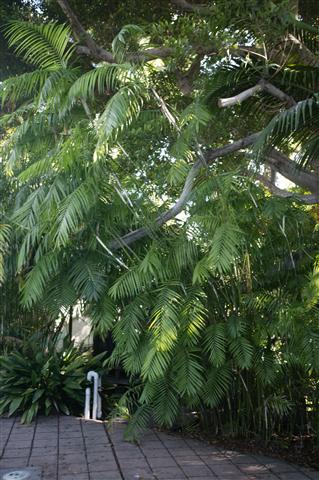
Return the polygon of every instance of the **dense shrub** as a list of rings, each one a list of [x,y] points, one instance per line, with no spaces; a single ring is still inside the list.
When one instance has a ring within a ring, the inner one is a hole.
[[[65,341],[60,352],[56,347],[56,343],[37,335],[31,337],[20,349],[0,357],[0,414],[7,413],[11,415],[18,413],[22,414],[21,422],[26,423],[30,422],[39,412],[48,415],[54,411],[67,414],[79,412],[84,400],[84,389],[86,381],[86,372],[98,363],[98,358],[93,359],[90,351],[85,351],[74,346],[73,342]]]

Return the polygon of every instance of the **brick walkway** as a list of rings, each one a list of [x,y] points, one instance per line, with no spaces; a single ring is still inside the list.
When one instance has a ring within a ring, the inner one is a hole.
[[[36,423],[28,426],[21,425],[17,419],[0,419],[0,469],[31,467],[39,467],[42,471],[42,480],[196,480],[218,479],[223,480],[319,480],[319,472],[299,467],[291,464],[267,457],[240,454],[232,451],[223,451],[198,440],[184,439],[163,433],[147,432],[138,446],[124,441],[122,435],[124,425],[119,423],[108,429],[103,422],[88,422],[72,417],[50,417],[48,418],[39,418]]]

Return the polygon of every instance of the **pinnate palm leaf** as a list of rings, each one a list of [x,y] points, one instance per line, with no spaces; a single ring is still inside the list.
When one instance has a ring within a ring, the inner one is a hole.
[[[40,68],[49,70],[64,67],[66,67],[69,60],[74,51],[75,43],[69,45],[71,31],[69,26],[63,25],[59,25],[55,23],[41,24],[34,24],[16,20],[9,23],[5,28],[5,36],[8,38],[9,46],[14,46],[17,54],[22,55],[25,60],[39,66]]]

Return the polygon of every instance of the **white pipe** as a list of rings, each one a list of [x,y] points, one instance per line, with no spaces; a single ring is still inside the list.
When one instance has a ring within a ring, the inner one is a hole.
[[[101,395],[102,385],[101,376],[99,376],[98,387],[98,403],[97,414],[97,418],[102,418],[102,402]]]
[[[87,375],[87,379],[90,381],[94,380],[93,381],[93,398],[92,417],[90,417],[94,420],[98,419],[97,418],[98,398],[98,383],[99,377],[97,373],[93,371],[89,371]]]
[[[84,416],[86,420],[89,420],[90,418],[90,407],[91,391],[90,387],[87,387],[85,391],[85,403]]]
[[[93,381],[93,397],[92,416],[90,415],[91,405],[90,406],[91,400],[91,387],[87,387],[85,394],[86,395],[85,400],[85,410],[84,415],[86,420],[91,418],[95,420],[102,417],[102,409],[100,392],[101,388],[101,377],[97,373],[93,371],[89,371],[87,375],[87,381]]]

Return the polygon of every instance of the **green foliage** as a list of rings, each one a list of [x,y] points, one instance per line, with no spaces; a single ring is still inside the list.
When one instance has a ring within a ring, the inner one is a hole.
[[[0,284],[4,281],[5,277],[4,259],[7,252],[9,246],[10,234],[10,225],[0,224]]]
[[[103,95],[107,91],[110,93],[114,91],[129,80],[131,76],[131,66],[123,64],[121,65],[115,65],[103,64],[101,65],[97,65],[96,68],[85,73],[78,78],[71,87],[69,93],[69,97],[71,104],[78,98],[88,99],[92,100],[96,94]]]
[[[84,401],[85,374],[97,360],[92,360],[90,352],[82,351],[75,347],[72,343],[64,342],[63,349],[59,351],[54,342],[37,335],[32,337],[18,350],[0,357],[0,391],[1,395],[0,406],[0,414],[7,413],[11,415],[21,413],[21,423],[30,423],[38,413],[48,415],[54,411],[68,415],[79,411]]]
[[[253,432],[267,441],[273,433],[296,434],[317,426],[319,353],[317,268],[309,278],[318,250],[318,212],[288,199],[271,197],[249,174],[254,170],[263,174],[261,163],[269,145],[279,147],[310,169],[316,170],[318,67],[304,64],[300,49],[285,46],[290,32],[311,47],[313,32],[293,20],[287,0],[276,2],[248,0],[211,5],[206,14],[181,14],[165,4],[165,20],[141,27],[130,24],[120,30],[110,47],[117,63],[89,63],[78,57],[68,28],[54,23],[42,24],[10,23],[5,34],[16,51],[39,69],[6,80],[0,88],[5,115],[1,118],[1,161],[15,186],[0,185],[8,200],[0,218],[0,255],[4,255],[12,243],[11,267],[19,284],[23,304],[30,309],[40,304],[54,318],[79,301],[91,319],[94,332],[104,337],[111,333],[115,346],[105,365],[122,367],[133,385],[119,402],[119,411],[131,417],[127,434],[131,439],[151,422],[168,427],[174,426],[182,409],[196,411],[199,419],[210,417],[213,431],[248,437]],[[231,108],[220,110],[217,99],[232,96],[256,85],[262,78],[296,99],[296,107],[287,110],[285,103],[264,91]],[[257,131],[263,131],[254,152],[241,151],[216,159],[215,149]],[[7,410],[27,409],[26,421],[46,405],[32,393],[21,396],[27,401],[12,398],[2,407]],[[185,180],[192,189],[183,206],[184,211],[163,224],[163,219],[181,196]],[[168,59],[144,61],[145,50],[160,42],[169,48]],[[138,242],[125,246],[126,234],[137,231]],[[194,179],[188,177],[195,162],[201,162]],[[2,281],[8,268],[6,257],[0,272]],[[40,364],[46,352],[45,347],[35,360]],[[299,427],[292,419],[301,418]]]
[[[112,48],[113,54],[115,58],[118,62],[122,63],[128,50],[130,46],[127,37],[133,37],[137,35],[135,34],[142,35],[143,33],[143,29],[136,25],[125,25],[115,37],[112,42]]]
[[[9,46],[15,46],[16,54],[23,56],[25,60],[38,66],[43,69],[56,69],[57,66],[65,68],[74,50],[75,45],[70,46],[69,42],[70,38],[70,30],[69,26],[52,23],[39,25],[15,20],[9,23],[5,30],[5,35],[9,40]]]

